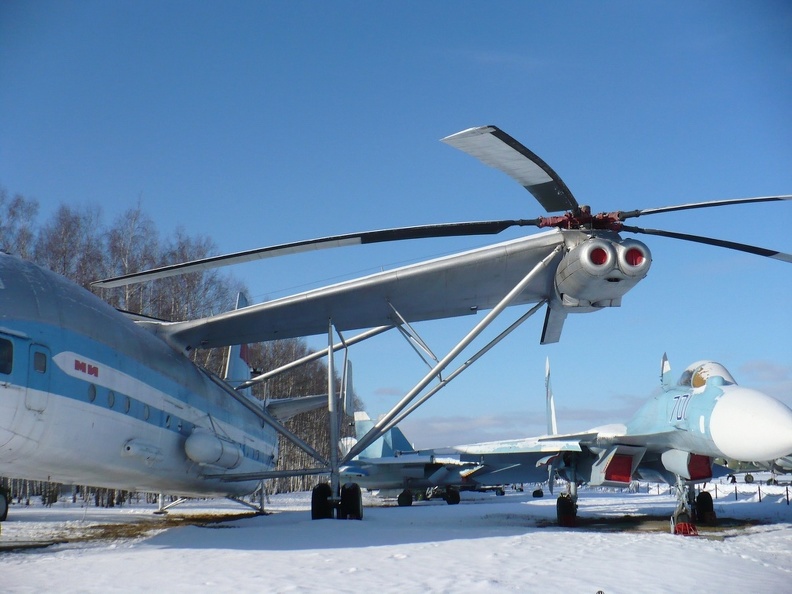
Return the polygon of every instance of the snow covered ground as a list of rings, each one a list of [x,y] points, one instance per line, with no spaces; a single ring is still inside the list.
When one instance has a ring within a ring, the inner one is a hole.
[[[0,535],[0,591],[7,592],[371,592],[535,592],[551,590],[576,593],[727,592],[792,592],[792,507],[787,502],[787,487],[739,484],[736,501],[733,484],[720,483],[714,509],[720,518],[731,518],[726,527],[699,537],[671,536],[666,522],[676,503],[665,487],[642,485],[640,493],[582,488],[579,514],[583,527],[568,529],[554,527],[555,497],[532,498],[530,492],[509,491],[503,496],[464,493],[461,505],[449,506],[439,500],[399,509],[366,495],[363,521],[310,520],[308,494],[272,496],[267,515],[214,524],[166,528],[166,519],[151,514],[153,507],[137,506],[102,510],[61,502],[50,508],[13,505]],[[245,513],[243,508],[224,501],[194,501],[171,515]],[[68,541],[43,548],[8,550],[13,545],[45,538]],[[622,522],[624,515],[641,515],[653,520],[639,524]],[[123,530],[142,521],[150,530],[141,535]]]

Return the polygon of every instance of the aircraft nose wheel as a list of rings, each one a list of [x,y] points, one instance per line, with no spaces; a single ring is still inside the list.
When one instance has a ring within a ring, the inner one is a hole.
[[[574,527],[576,524],[577,505],[573,497],[568,494],[563,494],[558,497],[556,506],[557,510],[557,517],[558,525],[562,527]]]
[[[717,517],[714,508],[713,500],[711,494],[706,491],[701,491],[696,498],[695,507],[697,521],[702,524],[709,526],[714,526],[717,522]]]

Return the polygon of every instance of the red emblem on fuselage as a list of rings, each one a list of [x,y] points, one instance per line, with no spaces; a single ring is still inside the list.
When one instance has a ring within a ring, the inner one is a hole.
[[[74,369],[88,375],[99,378],[99,369],[98,367],[76,359],[75,359]]]

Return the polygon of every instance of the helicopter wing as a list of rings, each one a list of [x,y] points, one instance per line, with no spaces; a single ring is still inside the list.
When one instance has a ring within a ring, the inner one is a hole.
[[[183,349],[216,347],[237,344],[316,335],[327,332],[329,320],[340,331],[396,324],[401,319],[411,322],[467,315],[492,308],[534,268],[564,242],[564,235],[556,230],[542,233],[351,280],[201,319],[173,323],[143,322],[172,345]],[[554,272],[562,256],[560,252],[511,304],[532,303],[550,299],[554,292]]]

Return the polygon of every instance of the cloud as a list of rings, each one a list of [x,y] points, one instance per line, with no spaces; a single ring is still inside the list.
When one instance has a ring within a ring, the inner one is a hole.
[[[741,385],[757,389],[779,400],[792,408],[792,365],[782,364],[764,360],[754,360],[744,363],[739,369],[740,378],[736,381]]]
[[[788,365],[782,365],[774,362],[763,360],[753,360],[746,363],[739,367],[739,372],[752,382],[782,382],[792,378],[792,366]]]
[[[509,411],[498,414],[485,414],[478,416],[455,415],[427,417],[423,418],[409,417],[399,424],[408,440],[417,448],[429,448],[490,441],[513,439],[547,434],[546,412],[542,409],[530,411]],[[631,416],[622,410],[588,408],[584,409],[558,408],[557,413],[559,431],[565,433],[583,431],[598,425],[623,422]],[[625,405],[624,409],[634,413],[635,407]]]
[[[543,413],[532,416],[523,411],[496,415],[466,416],[460,415],[437,416],[424,418],[409,417],[400,424],[402,430],[409,441],[417,448],[427,448],[515,438],[544,433],[546,426]]]
[[[392,387],[379,387],[373,391],[375,396],[389,396],[387,397],[395,396],[399,397],[404,395],[405,393],[403,389]]]

